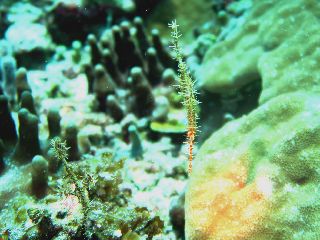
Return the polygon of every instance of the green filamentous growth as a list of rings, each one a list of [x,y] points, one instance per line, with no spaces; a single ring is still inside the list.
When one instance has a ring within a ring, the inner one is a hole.
[[[187,131],[187,141],[189,149],[188,156],[189,161],[189,165],[188,169],[190,174],[192,168],[193,152],[193,148],[197,130],[197,110],[199,102],[196,97],[195,82],[190,76],[190,72],[185,61],[183,59],[182,51],[179,44],[179,39],[181,35],[178,30],[179,25],[177,25],[176,19],[169,24],[169,26],[172,30],[171,34],[172,40],[172,45],[171,47],[175,53],[175,57],[174,57],[178,64],[178,68],[179,84],[178,86],[179,92],[183,99],[183,105],[186,109],[188,122]]]
[[[65,168],[67,176],[72,182],[75,186],[75,194],[79,200],[83,210],[83,217],[82,226],[85,227],[87,221],[89,209],[89,200],[87,191],[83,185],[81,181],[79,181],[76,175],[67,161],[68,159],[68,151],[69,147],[67,147],[65,140],[64,142],[58,137],[56,137],[50,141],[50,144],[55,156],[58,160],[62,162]]]

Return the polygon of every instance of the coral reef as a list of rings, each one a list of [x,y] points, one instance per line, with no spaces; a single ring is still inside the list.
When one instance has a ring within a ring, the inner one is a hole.
[[[178,239],[172,228],[169,213],[170,200],[184,189],[187,177],[182,145],[185,128],[183,110],[176,89],[169,87],[177,82],[176,67],[161,32],[153,28],[151,32],[145,28],[146,17],[144,7],[154,8],[158,2],[132,1],[133,8],[128,8],[116,1],[114,5],[99,1],[79,1],[79,5],[71,1],[49,1],[45,2],[27,1],[21,2],[7,1],[4,10],[9,24],[3,30],[4,40],[0,41],[0,202],[0,222],[0,238],[15,239],[107,239],[113,240],[152,239]],[[51,141],[57,143],[57,136],[61,141],[59,146],[65,145],[65,158],[57,157],[57,151],[49,147]],[[156,126],[170,126],[173,130],[151,128],[152,124]],[[19,32],[31,31],[35,33],[24,37]]]
[[[318,107],[319,95],[301,91],[296,93],[284,94],[272,99],[248,115],[229,123],[210,137],[200,149],[196,159],[193,173],[191,177],[186,195],[186,233],[188,239],[302,239],[316,239],[319,217],[316,210],[318,206],[317,202],[318,194],[316,190],[318,182],[319,152],[318,122],[319,114]]]
[[[319,60],[318,37],[320,8],[317,0],[236,0],[206,0],[202,1],[160,0],[57,0],[35,1],[2,0],[0,6],[0,239],[140,240],[275,239],[319,239],[319,142],[320,94],[317,64]],[[181,35],[174,20],[170,25],[173,52],[169,50],[170,30],[167,26],[175,18],[181,26]]]
[[[316,71],[316,63],[319,59],[317,48],[317,33],[320,27],[318,19],[319,11],[319,6],[317,1],[302,0],[296,1],[279,1],[265,0],[263,1],[253,1],[253,5],[244,18],[244,22],[242,26],[231,31],[225,40],[218,43],[211,47],[204,57],[203,63],[198,72],[198,75],[201,86],[205,89],[212,92],[221,93],[231,92],[236,90],[250,82],[262,79],[262,90],[259,102],[263,103],[272,98],[282,93],[297,91],[308,86],[309,91],[317,88],[318,78]],[[305,42],[306,37],[310,40]]]
[[[228,116],[228,122],[208,138],[199,150],[195,160],[194,169],[187,186],[185,204],[186,224],[185,231],[187,239],[318,239],[317,226],[319,222],[318,205],[317,200],[318,196],[319,140],[318,134],[319,100],[318,74],[315,67],[318,59],[317,43],[319,24],[319,6],[315,0],[287,1],[252,1],[252,5],[244,15],[239,17],[237,29],[228,29],[228,33],[222,32],[206,53],[197,72],[202,89],[214,93],[210,96],[214,100],[219,99],[228,107],[227,112],[233,112],[239,100],[232,101],[231,96],[251,97],[239,94],[245,86],[262,81],[261,93],[259,97],[259,106],[243,116]]]

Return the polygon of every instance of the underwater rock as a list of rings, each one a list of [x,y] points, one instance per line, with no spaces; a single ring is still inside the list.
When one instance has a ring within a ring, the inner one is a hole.
[[[231,1],[217,0],[213,0],[212,3],[212,10],[213,8],[214,12],[219,13],[221,11],[227,10],[226,9],[228,5]]]
[[[213,134],[201,147],[194,162],[194,166],[187,189],[185,209],[186,217],[186,238],[190,240],[195,239],[266,239],[317,239],[318,234],[319,214],[320,205],[318,203],[319,193],[318,189],[320,176],[319,177],[320,138],[319,107],[320,101],[319,94],[301,91],[281,95],[272,99],[247,115],[228,123],[222,128]]]
[[[1,39],[0,42],[0,56],[3,57],[8,56],[12,56],[13,54],[13,47],[11,43],[4,39]],[[0,71],[1,73],[1,69]]]
[[[25,52],[29,53],[35,50],[46,51],[50,49],[52,45],[52,41],[50,36],[45,25],[40,24],[36,23],[24,22],[18,22],[9,26],[9,27],[5,34],[5,38],[12,44],[15,52],[17,53],[21,53]]]
[[[7,17],[10,22],[12,23],[35,22],[39,21],[41,17],[43,17],[43,10],[27,2],[18,2],[18,1],[11,6],[10,7]]]
[[[211,33],[208,33],[204,34],[199,35],[196,40],[194,43],[194,53],[197,58],[196,57],[198,63],[200,58],[202,61],[205,54],[212,45],[216,43],[217,39],[216,36]],[[199,65],[199,64],[200,63],[196,64]]]
[[[38,8],[30,4],[25,2],[26,3],[17,3],[13,5],[10,9],[10,13],[8,17],[12,24],[8,27],[5,33],[5,39],[12,45],[13,51],[18,62],[19,66],[29,67],[37,67],[49,58],[52,53],[54,45],[52,41],[51,37],[47,29],[46,21],[44,17],[44,13],[43,9]]]
[[[32,193],[38,198],[42,198],[46,195],[47,191],[48,183],[48,161],[43,157],[39,155],[37,155],[33,157],[32,162]]]
[[[227,7],[227,11],[235,15],[236,16],[238,16],[244,13],[244,12],[252,7],[252,0],[244,0],[242,1],[232,1]]]
[[[250,82],[258,80],[262,77],[262,91],[259,102],[263,103],[272,98],[280,94],[304,89],[309,90],[317,89],[320,81],[320,76],[318,73],[316,64],[319,60],[318,41],[320,27],[319,14],[319,3],[315,0],[282,1],[268,0],[254,1],[252,6],[245,18],[244,24],[230,33],[226,40],[219,42],[211,47],[205,56],[203,63],[198,72],[199,82],[202,87],[207,90],[216,93],[225,93],[239,88]],[[304,39],[308,39],[307,43]]]

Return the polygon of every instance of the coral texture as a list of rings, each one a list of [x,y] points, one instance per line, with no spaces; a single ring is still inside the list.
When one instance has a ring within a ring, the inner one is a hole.
[[[248,240],[281,239],[319,239],[318,227],[320,223],[319,204],[319,187],[320,127],[319,121],[320,113],[319,108],[320,100],[319,95],[303,91],[292,93],[284,94],[274,98],[261,106],[248,115],[229,123],[210,137],[201,148],[195,160],[194,168],[186,194],[186,234],[188,240],[213,239],[244,239]]]
[[[86,7],[58,0],[56,4],[48,8],[39,3],[37,7],[41,15],[37,17],[28,7],[27,1],[4,9],[0,6],[0,14],[10,12],[8,19],[16,18],[23,19],[25,13],[33,22],[13,21],[5,32],[6,39],[0,39],[0,220],[0,239],[107,239],[111,240],[154,239],[175,239],[175,233],[172,229],[169,214],[170,200],[184,189],[187,176],[183,162],[181,132],[153,131],[151,123],[181,125],[184,133],[183,110],[177,99],[178,94],[171,86],[177,82],[176,65],[163,38],[163,34],[155,29],[148,35],[144,25],[145,18],[136,16],[135,12],[128,13],[120,12],[104,1],[88,1]],[[22,42],[16,31],[25,25],[36,25],[50,35],[50,39],[34,35]],[[142,5],[151,5],[148,0],[136,4],[137,12]],[[57,157],[57,148],[65,151]],[[177,226],[176,231],[183,231],[183,226]],[[55,148],[49,146],[53,141]],[[33,44],[29,43],[35,37]],[[15,41],[8,41],[16,37]]]
[[[320,7],[317,0],[299,0],[293,1],[287,0],[283,1],[269,0],[255,0],[251,9],[245,17],[243,25],[230,33],[227,39],[211,47],[205,56],[202,66],[198,72],[201,84],[203,88],[212,92],[225,93],[241,87],[248,83],[262,78],[262,91],[259,102],[263,103],[279,94],[299,90],[302,88],[312,90],[319,88],[320,76],[317,69],[317,64],[320,56],[318,40],[318,35],[320,28]]]

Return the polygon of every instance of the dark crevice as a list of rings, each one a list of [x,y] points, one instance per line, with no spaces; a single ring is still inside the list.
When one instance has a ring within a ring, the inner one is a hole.
[[[7,19],[7,11],[8,11],[5,7],[1,7],[0,5],[0,38],[3,38],[6,30],[7,30],[7,29],[9,25],[9,23]]]
[[[213,132],[219,129],[226,123],[231,120],[239,118],[245,114],[249,113],[253,110],[258,107],[258,101],[262,88],[262,83],[261,79],[258,79],[244,86],[231,94],[217,94],[202,90],[199,95],[199,99],[201,103],[200,119],[199,123],[200,127],[198,142],[201,143],[207,139]]]

